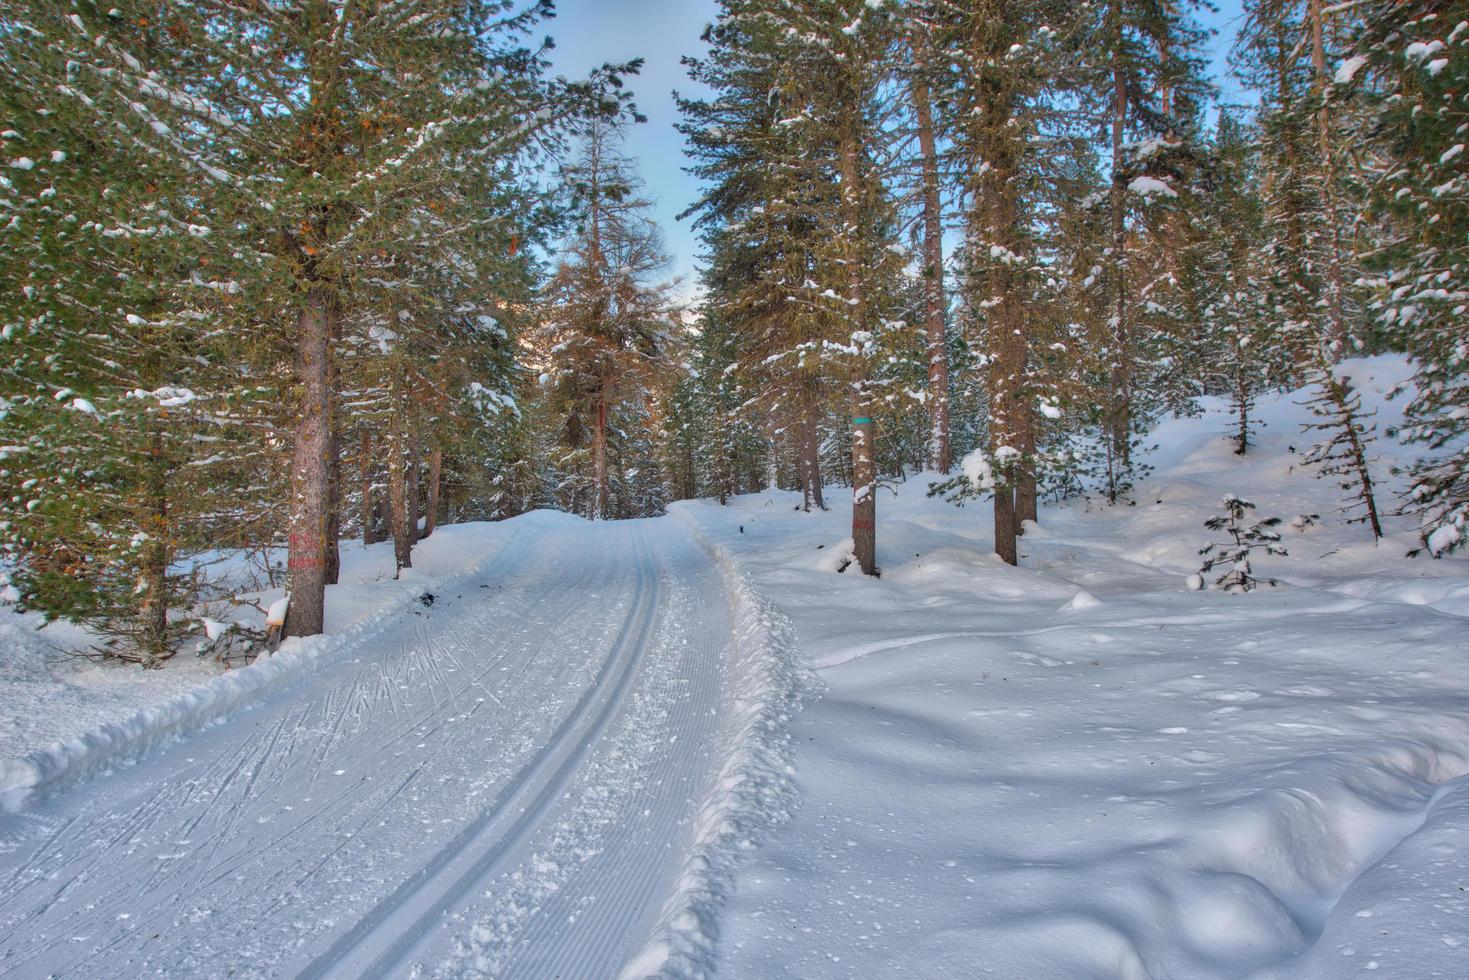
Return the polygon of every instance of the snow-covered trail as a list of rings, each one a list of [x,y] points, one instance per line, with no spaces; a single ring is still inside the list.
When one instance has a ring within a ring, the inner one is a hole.
[[[534,514],[485,568],[292,687],[140,763],[65,792],[26,813],[0,817],[0,969],[5,976],[399,976],[408,973],[530,977],[611,976],[649,940],[692,842],[699,808],[716,787],[715,737],[732,694],[723,687],[733,616],[718,571],[678,523],[669,520],[602,525]]]

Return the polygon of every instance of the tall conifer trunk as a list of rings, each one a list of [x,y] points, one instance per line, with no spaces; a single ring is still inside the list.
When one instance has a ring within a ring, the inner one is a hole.
[[[423,537],[428,538],[437,526],[440,504],[443,453],[441,449],[436,448],[430,453],[425,519]]]
[[[1332,361],[1340,359],[1346,351],[1347,330],[1343,296],[1344,290],[1341,231],[1336,220],[1335,161],[1331,137],[1330,108],[1327,99],[1329,81],[1324,36],[1324,13],[1321,0],[1308,0],[1307,7],[1311,40],[1313,73],[1312,96],[1316,104],[1315,118],[1320,156],[1322,205],[1326,215],[1327,253],[1327,266],[1325,307],[1327,316],[1326,337]]]
[[[801,477],[806,493],[808,510],[812,505],[820,510],[825,510],[820,462],[819,431],[817,416],[818,409],[814,381],[804,381],[802,385],[799,424],[800,462]]]
[[[925,322],[930,428],[927,465],[931,469],[947,475],[950,468],[950,442],[948,360],[944,282],[940,180],[930,96],[927,79],[927,40],[922,30],[913,30],[911,43],[917,63],[910,79],[910,91],[915,113],[922,171],[923,251],[923,279],[925,302]]]
[[[410,545],[416,545],[421,536],[420,525],[421,511],[420,464],[412,436],[408,437],[408,460],[405,476],[405,509],[407,517],[407,534]]]
[[[605,395],[600,395],[597,401],[593,451],[594,480],[590,515],[592,520],[601,520],[606,518],[607,485],[607,405]]]
[[[402,440],[399,432],[395,431],[389,458],[389,498],[391,531],[394,544],[395,566],[397,571],[411,567],[412,542],[409,533],[409,515],[406,472],[401,450]]]
[[[851,439],[852,449],[851,458],[853,495],[852,524],[853,550],[863,574],[874,575],[878,572],[875,557],[875,521],[877,475],[875,461],[875,432],[866,366],[864,362],[858,368],[860,374],[855,380]],[[843,222],[847,245],[845,258],[848,278],[847,300],[854,331],[865,329],[866,322],[860,246],[862,197],[856,110],[851,110],[841,146],[842,204]]]
[[[1022,459],[1016,483],[1016,511],[1017,533],[1023,533],[1025,521],[1038,522],[1038,498],[1037,473],[1035,460],[1036,448],[1035,418],[1028,396],[1016,407],[1019,418],[1020,444]]]
[[[284,630],[286,636],[311,636],[323,631],[326,576],[326,526],[329,516],[332,399],[330,361],[336,304],[328,287],[320,283],[307,290],[298,320],[296,343],[296,373],[300,394],[291,471],[291,505],[288,539],[289,607]]]
[[[1122,166],[1129,104],[1125,71],[1120,62],[1123,55],[1122,18],[1118,0],[1112,0],[1108,15],[1112,42],[1113,78],[1112,118],[1111,123],[1112,183],[1110,193],[1111,266],[1114,294],[1113,323],[1113,359],[1110,374],[1112,409],[1110,421],[1110,435],[1113,453],[1124,470],[1130,466],[1131,426],[1132,343],[1126,261],[1126,184]]]
[[[154,420],[149,421],[150,428],[146,486],[148,504],[144,526],[149,538],[143,542],[144,556],[141,565],[143,589],[140,644],[144,667],[159,666],[171,653],[168,646],[168,608],[169,522],[167,484],[167,474],[164,463],[163,437]]]
[[[330,442],[328,466],[329,486],[329,501],[327,522],[325,528],[326,543],[324,549],[325,572],[324,579],[326,584],[333,585],[339,582],[341,565],[340,548],[343,496],[340,434],[337,426],[333,424]],[[337,389],[334,377],[331,388]]]
[[[364,428],[361,434],[360,457],[361,484],[360,489],[360,517],[362,528],[364,546],[369,546],[377,542],[377,510],[373,495],[372,468],[372,439],[370,430]]]

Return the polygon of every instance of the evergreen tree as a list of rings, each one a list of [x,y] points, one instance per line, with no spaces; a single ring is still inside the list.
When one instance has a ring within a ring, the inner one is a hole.
[[[1446,5],[1415,3],[1373,5],[1365,15],[1369,24],[1358,54],[1338,71],[1337,78],[1367,88],[1381,164],[1373,176],[1373,210],[1382,223],[1383,241],[1371,257],[1377,294],[1372,308],[1394,341],[1415,358],[1415,393],[1402,434],[1431,453],[1414,468],[1408,508],[1420,517],[1426,550],[1437,556],[1464,546],[1469,540],[1469,346],[1465,341],[1464,316],[1469,303],[1469,181],[1464,134],[1469,122],[1469,32],[1457,26],[1469,17],[1463,3]]]
[[[1307,452],[1304,462],[1317,467],[1322,476],[1337,479],[1341,488],[1351,494],[1348,509],[1361,506],[1363,513],[1353,521],[1368,523],[1377,541],[1383,533],[1379,517],[1367,448],[1373,438],[1373,430],[1361,408],[1360,397],[1348,377],[1341,375],[1335,365],[1323,362],[1318,369],[1319,393],[1307,403],[1321,421],[1305,425],[1306,431],[1321,431],[1327,438]]]
[[[653,365],[662,357],[661,338],[668,330],[668,304],[663,290],[650,285],[647,279],[666,265],[657,228],[648,216],[649,202],[637,196],[638,180],[630,161],[617,152],[617,129],[601,121],[587,129],[582,157],[567,175],[580,225],[548,288],[547,321],[540,334],[549,359],[549,383],[566,444],[574,449],[590,447],[591,485],[584,512],[593,521],[609,517],[609,435],[637,431],[635,418],[625,418],[619,427],[618,414],[646,412],[645,396]]]
[[[212,178],[191,131],[210,111],[159,81],[189,50],[152,2],[111,7],[0,6],[0,113],[5,171],[0,196],[8,219],[0,234],[0,286],[9,299],[0,338],[6,366],[0,400],[1,483],[10,502],[0,535],[23,606],[86,624],[102,634],[110,652],[154,666],[172,654],[175,640],[196,623],[190,613],[199,583],[177,563],[205,545],[204,524],[221,533],[208,544],[228,544],[228,505],[214,481],[226,481],[231,445],[244,434],[232,421],[234,385],[218,363],[221,313],[242,298],[242,288],[228,273],[229,250],[207,206]]]
[[[1209,518],[1205,523],[1206,529],[1228,533],[1230,541],[1210,543],[1199,551],[1206,558],[1198,572],[1190,578],[1190,587],[1197,591],[1205,587],[1205,576],[1219,567],[1226,570],[1212,582],[1216,588],[1229,593],[1249,592],[1262,584],[1274,586],[1280,583],[1273,579],[1261,579],[1255,576],[1250,559],[1253,551],[1260,548],[1272,555],[1287,555],[1287,550],[1280,543],[1280,534],[1273,529],[1281,524],[1281,519],[1272,517],[1252,522],[1250,514],[1256,505],[1228,493],[1223,499],[1224,514]]]

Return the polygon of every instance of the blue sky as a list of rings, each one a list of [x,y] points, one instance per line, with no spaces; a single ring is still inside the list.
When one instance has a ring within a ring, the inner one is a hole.
[[[677,114],[671,93],[675,88],[688,95],[693,91],[679,58],[702,53],[701,32],[715,14],[715,0],[556,0],[557,17],[545,27],[557,42],[552,60],[557,73],[580,78],[597,65],[642,57],[646,62],[640,76],[630,81],[639,107],[649,122],[632,128],[625,150],[638,161],[672,260],[670,275],[686,279],[680,295],[692,294],[699,244],[687,221],[677,222],[674,217],[697,198],[698,182],[683,171],[683,140],[675,129]],[[1237,29],[1241,0],[1219,0],[1220,11],[1205,16],[1206,23],[1220,31],[1209,46],[1216,82],[1225,101],[1241,101],[1238,87],[1225,74],[1224,57]]]

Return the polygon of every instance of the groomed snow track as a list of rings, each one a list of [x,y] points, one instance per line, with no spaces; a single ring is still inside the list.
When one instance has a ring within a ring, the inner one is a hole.
[[[0,817],[0,972],[14,977],[191,976],[388,977],[392,976],[613,977],[634,957],[652,972],[684,973],[656,951],[691,930],[700,934],[684,946],[708,950],[711,923],[670,921],[716,850],[742,844],[783,803],[784,736],[774,723],[791,695],[774,646],[754,641],[746,597],[732,593],[729,577],[675,520],[595,525],[538,513],[486,568],[300,682],[138,763],[58,794],[29,812]]]

